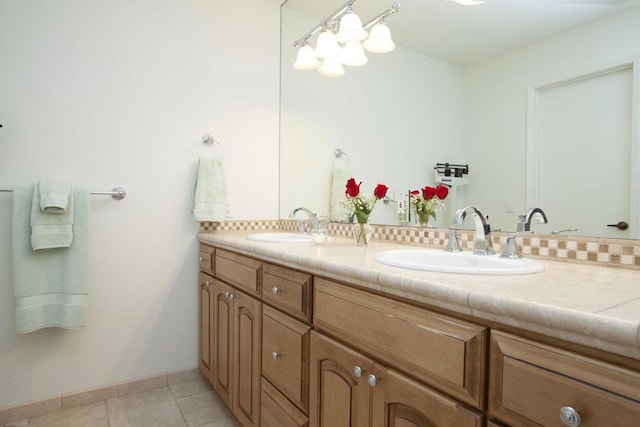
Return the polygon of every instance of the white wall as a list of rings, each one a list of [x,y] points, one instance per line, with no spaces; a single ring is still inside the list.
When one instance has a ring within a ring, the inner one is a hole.
[[[463,149],[463,129],[460,123],[464,115],[464,69],[398,46],[394,51],[383,54],[367,53],[370,62],[360,67],[345,67],[347,73],[341,77],[326,77],[315,71],[300,71],[292,68],[296,55],[292,42],[302,36],[320,20],[285,7],[283,11],[281,142],[281,215],[285,215],[297,206],[306,206],[323,216],[327,213],[333,149],[340,147],[351,158],[351,170],[357,181],[363,181],[361,192],[371,195],[377,183],[383,183],[400,193],[434,184],[433,168],[437,162],[461,162]],[[372,223],[394,223],[395,204],[385,206],[379,203],[370,219]],[[438,218],[445,227],[449,216],[443,212]]]
[[[127,198],[119,202],[104,196],[92,196],[89,308],[86,328],[77,330],[47,329],[24,335],[14,333],[11,252],[12,194],[0,192],[0,407],[170,371],[197,366],[197,226],[189,212],[196,158],[195,148],[202,135],[209,132],[223,142],[234,218],[278,218],[278,120],[279,6],[271,0],[69,0],[62,1],[0,0],[0,124],[0,187],[32,183],[41,178],[61,178],[93,190],[109,190],[117,184],[127,188]]]
[[[530,206],[526,206],[526,141],[527,89],[529,85],[563,79],[640,57],[640,8],[633,8],[591,24],[573,30],[471,67],[467,70],[465,140],[465,153],[471,169],[471,184],[466,191],[466,203],[476,206],[485,214],[490,214],[492,226],[514,231],[519,217]],[[508,197],[514,199],[515,213],[505,214],[505,201]],[[580,152],[576,152],[571,160],[572,164],[580,164]]]

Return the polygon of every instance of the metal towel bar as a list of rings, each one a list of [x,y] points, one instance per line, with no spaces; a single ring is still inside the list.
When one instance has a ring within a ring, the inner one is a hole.
[[[126,190],[121,187],[115,187],[110,191],[90,191],[90,194],[97,195],[110,195],[116,200],[121,200],[125,198],[126,194]],[[13,190],[5,188],[0,188],[0,192],[13,192]]]

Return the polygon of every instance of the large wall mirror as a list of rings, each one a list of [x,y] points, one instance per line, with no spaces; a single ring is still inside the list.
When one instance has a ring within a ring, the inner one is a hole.
[[[434,168],[437,163],[469,164],[469,174],[452,189],[433,226],[447,228],[454,210],[471,204],[488,216],[493,229],[515,232],[520,215],[533,206],[545,210],[549,224],[534,224],[534,230],[544,234],[563,230],[574,235],[626,238],[640,238],[640,87],[640,2],[604,0],[487,0],[478,6],[465,6],[449,0],[404,0],[401,11],[385,18],[397,47],[389,53],[367,53],[368,63],[359,67],[347,67],[342,77],[328,77],[316,72],[293,69],[297,51],[292,44],[346,2],[342,0],[287,0],[282,7],[280,186],[280,215],[285,219],[294,208],[304,205],[324,217],[343,210],[331,196],[345,187],[342,181],[351,176],[362,182],[362,191],[370,193],[378,182],[390,186],[388,203],[379,203],[371,217],[371,223],[398,224],[396,200],[406,197],[407,191],[437,184]],[[354,9],[365,23],[393,5],[391,0],[355,0]],[[629,224],[624,230],[608,225]],[[336,157],[336,148],[345,153]]]

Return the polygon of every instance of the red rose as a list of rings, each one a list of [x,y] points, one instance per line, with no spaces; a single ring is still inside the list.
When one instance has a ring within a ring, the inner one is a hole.
[[[374,190],[374,195],[377,199],[381,199],[384,198],[388,190],[387,186],[383,184],[378,184]]]
[[[414,190],[410,192],[410,195],[417,198],[419,196],[420,192],[421,191],[415,190]]]
[[[440,200],[444,200],[447,196],[449,191],[448,187],[445,186],[441,184],[435,189],[435,194]]]
[[[356,197],[359,195],[360,191],[360,185],[363,183],[356,184],[355,179],[351,178],[347,181],[345,194],[350,197]]]
[[[427,200],[431,200],[436,193],[436,188],[427,186],[422,189],[422,191],[423,199]]]

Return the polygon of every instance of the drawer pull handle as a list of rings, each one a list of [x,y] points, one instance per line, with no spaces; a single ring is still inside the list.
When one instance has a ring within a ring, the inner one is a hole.
[[[357,365],[356,364],[353,368],[353,373],[356,378],[360,378],[365,371],[364,369]]]
[[[569,406],[562,406],[559,413],[561,420],[565,426],[570,427],[578,427],[581,423],[581,419],[578,411],[573,408]]]
[[[370,387],[374,387],[378,384],[376,383],[380,380],[373,374],[369,374],[367,377],[367,380]]]
[[[284,289],[280,289],[280,288],[274,286],[272,289],[272,293],[275,297],[276,296],[280,293],[284,291]]]
[[[272,354],[272,358],[275,360],[277,360],[285,355],[283,354],[285,353],[279,353],[275,351]]]

